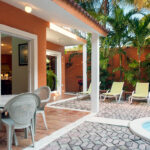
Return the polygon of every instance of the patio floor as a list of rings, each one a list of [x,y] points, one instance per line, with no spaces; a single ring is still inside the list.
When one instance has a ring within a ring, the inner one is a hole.
[[[50,103],[57,101],[58,101],[71,98],[76,97],[75,95],[68,94],[65,94],[57,96],[54,98],[54,95],[51,96]]]
[[[105,102],[100,102],[100,110],[98,114],[97,113],[97,117],[101,117],[114,119],[131,120],[132,120],[143,117],[150,117],[150,105],[149,105],[145,102],[134,102],[134,103],[130,105],[127,101],[121,101],[120,103],[116,103],[116,101],[113,101],[109,100]],[[88,99],[84,99],[82,100],[73,100],[65,102],[59,103],[53,105],[51,106],[56,106],[56,108],[58,107],[75,109],[86,110],[90,111],[91,105],[91,101]]]
[[[41,150],[150,150],[150,142],[144,140],[130,132],[127,125],[117,126],[112,123],[111,125],[105,124],[100,121],[95,121],[88,119],[83,122],[75,128],[60,137],[59,136],[52,142],[48,142],[46,147]],[[84,112],[83,110],[89,111],[91,106],[91,102],[88,98],[80,100],[72,100],[61,102],[62,97],[60,99],[58,97],[57,102],[60,100],[60,102],[53,104],[45,109],[48,127],[48,130],[45,129],[43,121],[41,116],[38,116],[37,125],[37,129],[35,139],[37,141],[51,134],[59,129],[64,127],[89,114],[88,112]],[[115,103],[117,101],[107,100],[104,102],[100,102],[100,110],[95,117],[99,120],[101,120],[100,117],[106,118],[126,120],[130,121],[142,117],[150,117],[150,106],[145,102],[135,102],[131,105],[126,101],[122,101],[119,103]],[[19,142],[19,147],[12,146],[14,150],[19,150],[24,148],[28,146],[32,143],[29,135],[28,139],[24,139],[24,131],[18,131],[17,134]],[[7,143],[5,130],[3,128],[3,132],[0,135],[0,150],[6,150],[6,145]],[[71,98],[75,96],[71,96],[67,98]],[[75,111],[72,109],[78,109]],[[64,100],[66,97],[64,95]]]
[[[79,119],[88,114],[89,113],[83,112],[81,112],[69,110],[63,110],[51,108],[46,107],[45,112],[46,110],[46,116],[48,128],[48,130],[45,129],[44,124],[42,118],[40,114],[37,117],[37,125],[36,132],[35,141],[37,141],[49,135],[55,131]],[[24,133],[21,129],[21,131],[17,131],[17,136],[19,144],[17,147],[13,146],[13,150],[20,150],[32,144],[31,138],[29,135],[28,139],[24,139]],[[0,132],[0,150],[6,150],[7,140],[5,128],[4,127],[2,132]]]
[[[44,148],[41,150],[150,150],[150,142],[148,142],[131,133],[129,129],[127,127],[123,127],[111,125],[97,123],[89,122],[85,122],[80,125],[72,130],[68,133],[62,136],[56,140],[54,141]]]
[[[107,102],[100,102],[100,109],[99,113],[95,116],[97,119],[97,121],[94,121],[91,119],[84,122],[66,134],[60,137],[52,142],[44,148],[41,150],[150,150],[150,142],[147,141],[135,135],[129,130],[128,125],[115,126],[112,122],[111,126],[110,124],[105,124],[98,122],[102,119],[99,117],[107,118],[123,120],[121,122],[125,121],[126,120],[130,121],[138,118],[145,117],[150,117],[150,106],[145,102],[134,102],[131,106],[127,101],[123,101],[119,103],[116,103],[116,101],[108,100],[105,101]],[[74,100],[63,102],[62,102],[52,105],[56,107],[85,110],[90,110],[91,104],[90,100],[88,99],[84,99],[82,100]]]

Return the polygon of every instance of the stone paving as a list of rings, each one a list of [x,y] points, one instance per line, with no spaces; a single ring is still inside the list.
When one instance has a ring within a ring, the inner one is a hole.
[[[129,129],[127,127],[123,127],[111,125],[96,123],[89,122],[85,122],[80,125],[66,134],[54,141],[44,148],[41,150],[150,150],[150,143],[131,133]]]
[[[150,117],[150,104],[149,106],[146,102],[142,102],[134,103],[130,105],[127,101],[123,101],[119,103],[116,103],[116,101],[110,101],[108,102],[100,102],[100,110],[98,114],[97,113],[97,117],[102,117],[116,119],[128,120],[132,120],[143,117]],[[55,104],[54,106],[64,107],[68,108],[72,108],[84,110],[89,110],[90,112],[91,102],[89,99],[85,99],[83,100],[74,100],[61,103]]]

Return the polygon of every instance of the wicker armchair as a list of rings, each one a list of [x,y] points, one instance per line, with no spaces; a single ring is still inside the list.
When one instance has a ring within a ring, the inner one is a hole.
[[[5,105],[4,110],[5,112],[6,110],[9,114],[9,117],[5,118],[2,118],[2,123],[7,127],[8,139],[7,146],[8,144],[8,150],[11,150],[12,148],[12,141],[13,135],[15,140],[15,145],[18,145],[17,139],[16,138],[15,129],[23,129],[30,128],[30,130],[32,138],[33,145],[34,147],[34,132],[33,127],[34,119],[34,115],[36,111],[38,100],[39,102],[39,98],[37,95],[30,93],[26,93],[17,96],[13,98]]]
[[[39,96],[40,100],[40,104],[38,108],[37,109],[36,113],[38,113],[42,114],[43,119],[46,129],[48,129],[47,125],[46,120],[44,109],[46,104],[50,101],[51,93],[51,91],[49,87],[48,86],[45,86],[41,87],[35,90],[34,93]]]

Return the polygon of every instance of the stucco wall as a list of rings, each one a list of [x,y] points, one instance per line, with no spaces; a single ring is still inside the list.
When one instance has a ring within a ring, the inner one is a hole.
[[[128,47],[130,48],[125,48],[124,51],[126,51],[126,56],[135,60],[138,61],[137,49],[133,47]],[[119,55],[115,55],[111,61],[110,59],[110,62],[111,66],[109,71],[112,72],[113,69],[119,66]],[[145,60],[145,56],[149,53],[150,53],[150,48],[146,48],[143,52],[141,56],[141,61]],[[115,80],[119,80],[120,78],[120,72],[119,71],[115,73]],[[127,67],[127,62],[125,57],[123,57],[123,65],[126,69]]]
[[[38,38],[38,84],[39,86],[46,85],[46,27],[48,27],[49,23],[37,17],[27,13],[23,11],[5,3],[1,2],[0,3],[0,24],[8,25],[8,26],[16,28],[24,31],[29,32],[33,34],[36,34]]]
[[[83,66],[82,59],[82,51],[79,51],[79,52],[81,55],[75,55],[71,60],[72,65],[68,67],[66,65],[66,74],[65,72],[66,80],[66,91],[69,92],[78,92],[79,90],[78,80],[82,80],[83,74],[82,76],[83,71],[83,67],[82,64]],[[67,52],[67,54],[65,54],[65,63],[68,63],[69,57],[71,53],[74,53],[72,52]]]
[[[77,92],[79,88],[78,83],[79,77],[82,77],[82,55],[78,56],[75,56],[71,59],[72,65],[71,67],[66,68],[66,91],[69,92]],[[138,60],[138,57],[136,48],[130,47],[131,48],[127,48],[123,49],[126,51],[126,56],[133,59]],[[113,59],[110,60],[111,67],[109,68],[109,72],[112,72],[113,69],[119,66],[119,56],[118,54],[114,56]],[[141,57],[141,61],[145,60],[145,56],[149,53],[150,53],[150,48],[146,48]],[[114,79],[115,81],[119,81],[120,79],[120,73],[116,71]],[[70,54],[73,52],[70,52],[65,55],[65,61],[67,64]],[[124,56],[123,59],[123,66],[126,67],[127,67],[127,62]],[[90,79],[88,79],[88,86],[90,82]],[[130,85],[129,90],[132,90],[132,88]],[[127,85],[126,83],[125,86]]]

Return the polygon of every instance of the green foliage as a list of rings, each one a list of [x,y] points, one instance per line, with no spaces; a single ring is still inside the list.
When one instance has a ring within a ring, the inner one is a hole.
[[[54,90],[54,89],[57,84],[56,85],[57,81],[57,77],[55,73],[51,70],[47,70],[47,85],[52,89],[50,90]]]
[[[114,55],[118,54],[119,56],[119,64],[115,69],[114,67],[113,72],[120,71],[120,80],[125,80],[129,83],[135,86],[136,82],[141,80],[140,79],[141,75],[140,76],[141,68],[142,68],[145,73],[146,78],[143,79],[146,81],[150,81],[150,57],[149,55],[147,56],[145,61],[141,62],[141,56],[145,48],[149,45],[150,45],[150,15],[146,15],[140,20],[132,16],[138,13],[142,14],[136,9],[134,9],[125,14],[124,10],[120,8],[118,2],[122,2],[123,1],[119,0],[112,1],[112,4],[116,7],[113,7],[111,16],[109,13],[104,13],[104,11],[101,11],[101,7],[103,10],[103,6],[102,5],[97,13],[94,9],[94,2],[96,1],[88,0],[77,0],[84,9],[88,11],[91,15],[106,27],[108,27],[109,31],[107,37],[100,37],[100,44],[101,42],[100,49],[100,59],[101,75],[100,73],[101,79],[101,88],[104,89],[109,86],[106,84],[109,83],[108,80],[113,77],[113,73],[109,74],[108,70],[110,66],[109,61]],[[137,61],[132,59],[128,59],[126,55],[126,51],[123,50],[123,47],[127,47],[128,46],[132,46],[136,48],[137,48],[137,53],[139,60]],[[88,34],[87,42],[88,56],[88,71],[91,71],[91,65],[90,67],[91,59],[91,34]],[[127,69],[122,65],[124,55],[127,60],[128,60]],[[132,5],[135,1],[136,0],[129,1],[131,0],[122,0],[126,3],[123,4],[132,3]],[[142,0],[137,0],[137,4],[139,4],[138,1],[140,2]],[[103,5],[104,0],[101,4]],[[107,3],[110,5],[110,2]]]
[[[146,81],[150,82],[150,52],[146,57],[146,58],[142,63],[141,61],[141,66],[143,70],[144,74],[145,72],[144,76]]]
[[[117,4],[115,8],[113,11],[113,15],[111,17],[107,16],[106,18],[107,22],[109,25],[111,30],[106,38],[107,40],[109,37],[109,46],[107,43],[108,49],[109,49],[113,50],[114,54],[119,54],[119,59],[120,64],[119,65],[113,72],[120,71],[120,80],[124,79],[123,78],[123,75],[124,69],[122,65],[122,61],[123,55],[126,55],[126,52],[121,48],[124,46],[128,43],[129,38],[128,37],[128,22],[129,18],[137,12],[136,10],[132,10],[126,14],[124,14],[123,8],[122,10]]]
[[[69,60],[69,63],[71,63],[71,59],[75,56],[81,56],[83,54],[78,52],[74,52],[70,54],[69,58],[68,62]]]
[[[135,86],[138,81],[138,77],[137,79],[138,73],[138,66],[139,66],[137,61],[132,59],[130,59],[128,63],[128,67],[124,73],[125,80],[133,86],[135,87]]]
[[[146,15],[148,16],[145,16],[140,20],[136,18],[132,19],[130,19],[128,20],[129,24],[130,38],[131,44],[132,46],[137,48],[138,59],[139,63],[139,68],[138,77],[140,80],[141,74],[141,56],[144,50],[144,48],[146,48],[150,43],[149,37],[150,35],[150,28],[149,30],[148,26],[150,22],[150,15]]]
[[[103,55],[106,54],[102,51],[100,51],[100,79],[101,83],[100,88],[101,90],[105,90],[109,88],[112,83],[112,80],[108,78],[112,77],[112,74],[109,73],[108,70],[110,66],[109,61],[109,56],[110,58],[109,54],[107,55]]]

